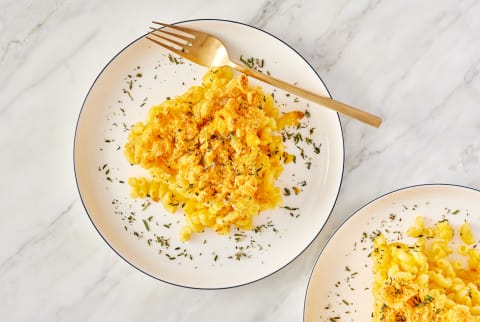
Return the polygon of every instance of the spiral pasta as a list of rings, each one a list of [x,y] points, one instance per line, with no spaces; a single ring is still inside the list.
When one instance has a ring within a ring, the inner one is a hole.
[[[416,238],[416,242],[412,245],[399,242],[388,243],[383,235],[379,235],[374,241],[373,260],[374,280],[373,284],[374,306],[372,321],[403,321],[407,322],[420,321],[480,321],[480,250],[472,246],[475,240],[468,223],[463,224],[460,228],[461,239],[463,243],[459,248],[458,255],[464,257],[466,265],[460,260],[455,260],[448,257],[455,252],[449,245],[454,235],[454,229],[446,220],[438,222],[432,227],[425,227],[423,217],[417,217],[413,226],[406,232],[410,236]]]
[[[283,170],[282,162],[290,159],[285,151],[279,131],[285,126],[297,125],[304,112],[291,112],[280,115],[271,95],[266,95],[260,87],[250,86],[245,75],[234,78],[230,67],[211,68],[205,75],[201,86],[193,86],[185,93],[151,108],[145,123],[139,122],[132,129],[125,147],[125,155],[130,163],[141,166],[149,171],[150,177],[130,178],[129,183],[132,188],[132,196],[136,198],[150,197],[153,201],[160,201],[167,210],[174,213],[180,205],[185,213],[185,224],[180,233],[180,240],[189,240],[191,233],[202,231],[208,227],[221,234],[227,234],[231,226],[246,229],[252,229],[252,218],[262,210],[274,208],[282,202],[281,190],[274,185]]]

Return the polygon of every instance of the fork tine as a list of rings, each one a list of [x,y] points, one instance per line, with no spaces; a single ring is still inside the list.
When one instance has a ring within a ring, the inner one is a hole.
[[[174,30],[176,29],[186,33],[189,34],[196,36],[199,36],[199,32],[196,30],[181,26],[176,25],[172,25],[156,21],[152,21],[152,23],[160,25],[164,27],[168,27],[174,29]],[[204,34],[203,31],[202,34]]]
[[[165,40],[174,44],[182,48],[186,46],[189,46],[188,42],[186,44],[185,42],[183,43],[177,40],[170,37],[166,37],[163,33],[170,35],[172,34],[168,33],[167,33],[162,30],[156,30],[152,32],[149,35],[157,37],[163,40]],[[186,41],[187,41],[181,38],[179,39]]]
[[[187,52],[188,51],[183,51],[168,45],[157,40],[148,36],[145,37],[145,38],[153,42],[158,45],[159,45],[168,50],[180,56],[190,60],[194,60],[194,57]]]
[[[178,38],[186,42],[189,42],[193,40],[194,38],[181,35],[177,33],[174,33],[170,31],[163,28],[162,29],[153,27],[148,27],[155,32],[158,32],[167,34],[172,37]],[[191,36],[190,34],[189,36]]]

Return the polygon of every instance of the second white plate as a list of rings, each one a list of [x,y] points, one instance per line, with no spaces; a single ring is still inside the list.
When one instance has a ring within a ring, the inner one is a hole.
[[[456,229],[467,219],[476,237],[480,239],[480,191],[460,186],[446,185],[421,185],[407,188],[389,193],[371,202],[359,210],[346,221],[332,237],[320,255],[311,276],[306,294],[304,312],[304,318],[305,322],[326,321],[370,321],[373,308],[373,297],[371,293],[371,287],[373,280],[372,261],[369,255],[372,250],[372,238],[377,231],[381,231],[389,241],[398,240],[413,243],[414,239],[406,237],[404,233],[413,223],[416,216],[421,216],[425,217],[426,224],[431,225],[446,218]]]

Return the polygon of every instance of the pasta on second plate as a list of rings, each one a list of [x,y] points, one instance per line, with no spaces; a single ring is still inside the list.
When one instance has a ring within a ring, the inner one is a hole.
[[[425,227],[424,217],[417,217],[413,226],[406,233],[411,237],[415,237],[416,241],[413,245],[397,242],[388,243],[383,235],[378,235],[374,241],[374,249],[372,254],[374,261],[374,281],[373,285],[374,305],[372,321],[403,321],[407,322],[420,321],[480,321],[480,249],[471,246],[476,241],[467,222],[459,228],[462,243],[456,252],[449,246],[454,234],[454,229],[446,220],[438,222],[432,227]],[[461,257],[454,259],[447,256],[455,253]]]

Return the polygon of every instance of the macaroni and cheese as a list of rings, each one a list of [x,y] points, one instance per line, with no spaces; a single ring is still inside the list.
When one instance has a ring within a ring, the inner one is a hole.
[[[282,201],[281,190],[273,184],[283,171],[282,163],[292,159],[286,152],[279,132],[283,127],[298,124],[304,113],[296,111],[280,114],[271,95],[265,94],[260,87],[250,86],[245,74],[234,78],[233,72],[229,67],[211,68],[203,77],[202,85],[189,88],[187,92],[151,108],[146,123],[137,123],[132,129],[125,147],[125,155],[130,163],[140,165],[149,171],[150,178],[138,177],[129,179],[133,197],[140,198],[150,197],[153,201],[161,201],[167,210],[174,213],[178,207],[182,207],[185,214],[185,224],[180,233],[180,240],[189,240],[191,233],[202,231],[208,227],[221,234],[227,234],[232,225],[242,229],[252,229],[252,217],[263,210],[277,207]]]
[[[414,226],[407,231],[408,235],[416,238],[416,242],[411,245],[398,242],[388,243],[383,235],[379,235],[374,241],[373,260],[374,280],[373,284],[374,306],[372,321],[403,321],[407,322],[420,321],[480,321],[480,250],[473,246],[475,239],[468,223],[463,224],[459,229],[462,242],[456,252],[450,245],[455,230],[446,220],[438,222],[432,227],[425,227],[424,217],[417,217]],[[455,253],[456,257],[448,256]]]

